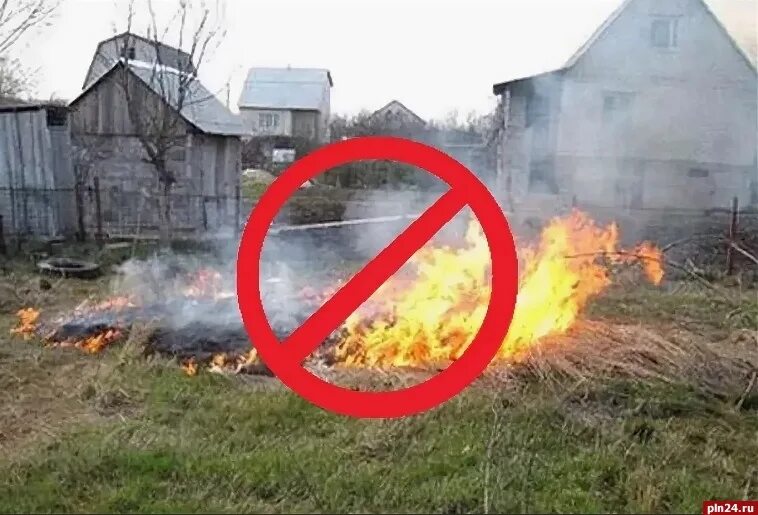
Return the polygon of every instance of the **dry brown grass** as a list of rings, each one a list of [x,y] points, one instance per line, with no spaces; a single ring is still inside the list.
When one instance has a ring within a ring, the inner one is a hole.
[[[645,326],[584,321],[565,335],[551,338],[534,348],[517,362],[494,362],[476,384],[486,388],[521,388],[524,384],[537,383],[558,389],[566,385],[607,381],[629,380],[638,383],[654,384],[685,385],[717,397],[738,400],[758,370],[758,331],[742,330],[733,331],[727,340],[717,341],[672,325]],[[402,389],[423,382],[446,367],[443,363],[438,366],[414,369],[366,369],[340,366],[330,367],[312,364],[311,371],[328,381],[347,387],[368,391]]]
[[[535,348],[519,363],[503,367],[494,367],[488,374],[502,381],[579,382],[605,379],[684,384],[718,396],[729,396],[743,390],[758,369],[758,331],[740,330],[734,332],[726,341],[713,341],[697,334],[677,327],[608,324],[599,322],[583,322],[568,335],[554,338]]]

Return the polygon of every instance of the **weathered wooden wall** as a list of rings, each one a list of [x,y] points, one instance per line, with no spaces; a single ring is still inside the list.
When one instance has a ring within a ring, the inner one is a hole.
[[[114,232],[131,232],[139,226],[155,227],[159,222],[159,198],[163,191],[154,167],[150,162],[129,115],[127,98],[117,72],[103,80],[74,104],[72,115],[72,131],[75,147],[86,149],[89,156],[95,156],[94,173],[101,182],[104,223]],[[240,138],[208,135],[201,133],[172,111],[165,116],[172,116],[171,126],[176,128],[176,137],[181,142],[168,156],[167,166],[176,178],[172,193],[172,213],[174,226],[179,229],[195,229],[219,227],[231,223],[234,215],[234,198],[236,187],[239,183],[240,157]],[[166,104],[140,82],[134,82],[130,97],[139,103],[141,111],[153,113],[158,109],[167,109]]]
[[[117,68],[72,105],[71,119],[72,135],[133,136],[138,133],[130,119],[126,93],[124,87],[123,70]],[[140,112],[145,113],[145,120],[161,120],[165,118],[180,136],[187,131],[185,122],[142,82],[132,74],[129,79],[129,96]]]
[[[74,178],[71,163],[71,144],[69,128],[64,112],[56,107],[57,116],[51,119],[52,126],[48,126],[48,115],[45,107],[35,108],[31,107],[12,110],[0,110],[0,213],[3,217],[5,233],[11,234],[37,236],[57,236],[75,231],[75,211],[73,199]]]

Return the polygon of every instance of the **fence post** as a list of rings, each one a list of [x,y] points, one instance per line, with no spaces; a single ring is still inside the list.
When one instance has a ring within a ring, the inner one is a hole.
[[[730,222],[728,239],[727,258],[727,275],[733,275],[734,271],[733,247],[732,246],[737,235],[738,230],[739,208],[739,201],[738,197],[734,197],[732,203],[731,217]]]
[[[102,218],[101,203],[100,188],[99,177],[95,177],[93,183],[94,181],[94,191],[96,207],[96,233],[95,238],[98,245],[102,246],[103,242]]]
[[[202,210],[202,219],[203,229],[206,233],[208,229],[207,204],[207,198],[204,194],[201,198]]]
[[[241,189],[239,183],[235,188],[235,238],[238,239],[240,234],[241,226],[240,228],[241,193]]]
[[[3,256],[7,254],[7,249],[4,237],[3,215],[0,215],[0,255],[4,255]]]
[[[82,188],[83,184],[81,182],[77,181],[75,185],[75,198],[77,217],[77,224],[78,228],[77,239],[81,242],[85,242],[87,237],[85,224],[84,201]]]

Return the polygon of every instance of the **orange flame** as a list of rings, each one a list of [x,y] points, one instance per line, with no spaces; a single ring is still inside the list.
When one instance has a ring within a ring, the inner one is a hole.
[[[234,356],[223,353],[213,356],[208,367],[209,372],[223,374],[239,374],[246,366],[259,363],[258,354],[254,348],[246,353]]]
[[[489,268],[490,260],[489,248],[479,224],[473,220],[466,235],[466,247],[456,250],[445,247],[427,247],[419,251],[410,262],[416,276],[411,282],[405,277],[395,277],[388,282],[363,306],[346,320],[346,335],[336,348],[336,355],[343,363],[364,366],[410,366],[456,360],[465,351],[481,325],[487,310],[490,294]],[[515,360],[544,337],[564,333],[574,325],[587,303],[612,284],[608,267],[598,262],[598,254],[606,255],[611,261],[620,262],[633,260],[640,255],[647,277],[657,285],[663,278],[660,251],[647,242],[628,254],[618,252],[618,229],[615,224],[601,228],[584,213],[574,212],[569,216],[551,221],[542,233],[539,242],[520,250],[521,270],[517,303],[511,327],[498,355],[500,359]]]
[[[197,375],[198,371],[198,364],[194,359],[190,359],[182,364],[182,369],[184,370],[185,374],[189,376],[189,377],[193,377]]]
[[[121,296],[111,298],[97,304],[91,309],[94,311],[121,311],[125,309],[137,307],[137,304],[132,296]]]
[[[122,334],[120,331],[111,329],[92,337],[84,339],[74,343],[73,346],[89,354],[96,354],[104,350],[107,346],[121,338]]]
[[[17,335],[22,337],[26,340],[31,339],[36,332],[37,324],[40,315],[40,311],[33,308],[25,308],[17,312],[17,316],[19,320],[17,327],[11,329],[10,333],[13,335]]]
[[[226,290],[223,283],[223,277],[221,273],[210,267],[198,269],[192,277],[188,285],[183,288],[182,293],[185,297],[198,299],[202,298],[209,299],[217,299],[228,298],[234,296],[234,292]]]

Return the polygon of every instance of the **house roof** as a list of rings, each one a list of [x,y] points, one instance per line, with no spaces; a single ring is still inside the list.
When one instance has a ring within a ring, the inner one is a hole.
[[[317,110],[322,106],[324,86],[333,87],[333,81],[330,73],[327,69],[304,68],[291,68],[251,68],[244,84],[238,105],[241,108],[255,108],[309,110]]]
[[[381,108],[372,113],[371,116],[372,117],[376,116],[383,112],[392,106],[398,106],[405,112],[412,117],[421,124],[425,125],[427,122],[411,110],[401,102],[397,100],[393,100]]]
[[[206,134],[232,136],[246,136],[249,132],[245,127],[240,117],[233,113],[222,104],[215,95],[205,88],[199,80],[193,79],[189,84],[187,94],[182,106],[181,115],[187,122]],[[182,74],[177,70],[168,67],[137,61],[129,61],[129,68],[131,72],[172,107],[177,108],[179,103],[178,94]],[[119,60],[109,70],[96,80],[75,99],[70,104],[75,104],[116,69],[125,66],[124,60]]]
[[[501,94],[507,85],[517,81],[567,70],[573,67],[634,0],[619,0],[597,11],[577,11],[587,14],[571,20],[577,30],[569,34],[569,39],[573,39],[572,43],[565,45],[565,40],[561,40],[561,48],[556,48],[556,45],[545,45],[536,52],[527,66],[513,71],[499,83],[493,86],[493,90],[496,95]],[[754,17],[756,0],[745,0],[741,8],[745,9],[744,17],[737,14],[730,16],[724,15],[736,5],[727,0],[700,0],[740,54],[755,71],[758,60]],[[744,7],[749,4],[753,6],[753,23],[746,22],[745,17],[750,18],[749,9]],[[558,42],[557,38],[545,38],[544,42]]]
[[[101,46],[106,43],[126,37],[133,38],[144,42],[152,46],[156,46],[164,51],[175,52],[180,55],[181,55],[189,60],[192,60],[190,54],[180,49],[155,40],[140,35],[132,32],[128,31],[121,33],[100,42],[98,46]]]
[[[108,43],[124,38],[129,38],[128,41],[137,40],[147,44],[148,46],[156,48],[158,59],[165,62],[173,54],[186,60],[187,67],[196,72],[196,69],[192,60],[192,56],[183,50],[149,38],[145,37],[133,32],[126,31],[99,42],[97,46],[93,59],[90,63],[83,87],[84,89],[88,86],[87,82],[90,78],[94,66],[99,58],[107,66],[112,66],[118,60],[119,56],[103,55],[100,50]]]
[[[27,101],[13,98],[0,98],[0,112],[18,112],[33,111],[45,109],[67,109],[67,106],[56,103],[56,102],[40,100]]]

